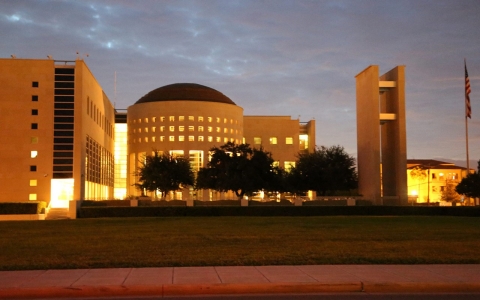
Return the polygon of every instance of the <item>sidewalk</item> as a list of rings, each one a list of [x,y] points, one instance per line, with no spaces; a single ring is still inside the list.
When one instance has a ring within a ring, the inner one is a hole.
[[[201,267],[147,268],[91,269],[12,271],[0,271],[0,299],[33,298],[125,296],[142,296],[153,295],[162,296],[221,294],[274,293],[369,292],[480,292],[480,265],[307,265],[303,266],[279,266]]]

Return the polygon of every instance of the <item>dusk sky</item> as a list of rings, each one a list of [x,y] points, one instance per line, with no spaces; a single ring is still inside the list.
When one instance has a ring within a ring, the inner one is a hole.
[[[406,65],[407,158],[421,158],[465,160],[464,58],[466,58],[471,84],[472,118],[469,122],[470,159],[480,160],[480,1],[476,0],[350,1],[235,1],[231,0],[201,1],[20,1],[0,0],[0,58],[46,58],[49,54],[56,60],[74,60],[81,56],[118,110],[126,108],[153,89],[173,83],[197,83],[219,90],[244,109],[244,115],[289,115],[301,121],[316,120],[316,144],[325,146],[340,145],[356,157],[356,117],[355,76],[370,65],[379,65],[381,75],[398,65]],[[113,86],[116,71],[116,94]]]

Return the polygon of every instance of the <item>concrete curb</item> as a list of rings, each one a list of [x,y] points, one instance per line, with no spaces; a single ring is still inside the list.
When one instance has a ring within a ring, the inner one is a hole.
[[[290,294],[325,293],[359,293],[363,292],[370,293],[444,293],[461,292],[480,293],[480,283],[415,283],[411,282],[399,283],[356,282],[348,283],[276,283],[254,284],[172,284],[141,286],[103,286],[93,287],[89,286],[73,287],[25,288],[16,288],[0,289],[0,299],[7,299],[66,298],[95,297],[120,296],[156,296],[160,297],[177,296],[241,294]]]

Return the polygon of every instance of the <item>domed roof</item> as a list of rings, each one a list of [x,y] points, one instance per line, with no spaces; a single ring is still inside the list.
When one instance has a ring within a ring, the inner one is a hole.
[[[178,83],[164,86],[151,91],[137,101],[136,104],[151,102],[182,100],[216,102],[237,105],[232,100],[220,92],[207,86],[191,83]]]

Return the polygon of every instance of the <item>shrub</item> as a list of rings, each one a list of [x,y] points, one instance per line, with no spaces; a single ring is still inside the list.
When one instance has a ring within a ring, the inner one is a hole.
[[[0,203],[0,214],[4,215],[13,214],[45,214],[46,202],[42,201],[30,201],[28,202],[10,202]]]

